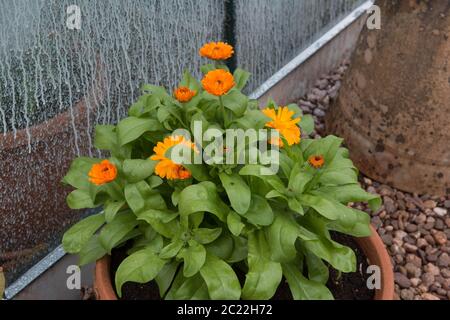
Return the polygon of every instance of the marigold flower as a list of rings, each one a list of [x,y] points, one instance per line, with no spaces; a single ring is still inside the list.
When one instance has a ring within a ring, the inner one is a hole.
[[[195,90],[191,90],[187,87],[185,87],[181,86],[174,90],[174,95],[176,99],[180,102],[188,102],[196,95],[197,91]]]
[[[185,168],[181,165],[174,162],[171,159],[167,158],[165,154],[167,150],[176,145],[183,144],[188,147],[189,147],[195,151],[197,150],[194,143],[193,143],[188,140],[186,140],[184,136],[169,136],[164,139],[163,142],[158,142],[154,149],[155,154],[149,158],[152,160],[159,161],[155,168],[155,173],[162,178],[166,178],[170,180],[182,180],[187,179],[191,177],[191,172]]]
[[[229,90],[235,86],[234,78],[232,74],[224,69],[218,69],[208,72],[202,80],[202,84],[204,89],[209,93],[216,96],[221,96],[226,94]]]
[[[199,50],[199,52],[200,56],[208,58],[214,60],[225,60],[230,58],[234,54],[234,50],[232,46],[226,43],[222,42],[211,42],[206,44]]]
[[[261,111],[267,116],[273,120],[267,123],[266,122],[266,127],[272,128],[277,130],[286,140],[288,142],[289,146],[300,143],[301,135],[300,129],[297,125],[301,120],[300,118],[292,119],[294,112],[288,109],[288,107],[280,107],[277,112],[273,109],[267,108]],[[269,141],[272,143],[275,141]]]
[[[108,160],[104,160],[99,163],[92,165],[91,169],[88,174],[89,178],[89,181],[96,185],[102,185],[108,183],[116,179],[117,173],[117,169],[115,165],[109,161]]]
[[[308,158],[308,163],[309,161],[310,165],[317,169],[323,167],[323,166],[325,162],[323,155],[313,155]]]

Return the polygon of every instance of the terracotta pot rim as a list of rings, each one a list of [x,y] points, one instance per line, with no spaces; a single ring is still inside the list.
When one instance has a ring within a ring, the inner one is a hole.
[[[371,264],[378,265],[381,271],[381,289],[376,290],[374,300],[394,300],[394,282],[393,269],[389,255],[381,239],[375,229],[371,226],[372,235],[365,238],[355,238],[358,244],[361,248]],[[111,278],[110,265],[111,257],[107,255],[96,261],[94,280],[94,289],[98,300],[119,300],[112,285]]]
[[[72,107],[70,105],[66,110],[43,122],[33,125],[27,129],[25,128],[20,129],[15,132],[11,131],[0,133],[0,149],[7,150],[21,147],[28,144],[29,136],[39,138],[39,133],[44,133],[44,137],[52,137],[62,132],[67,129],[66,123],[73,121],[77,123],[83,120],[82,116],[88,111],[87,105],[91,105],[95,106],[95,100],[103,100],[104,94],[104,84],[101,77],[101,73],[103,69],[102,64],[98,62],[98,67],[96,71],[94,83],[86,92]],[[39,141],[45,140],[44,138],[40,138]],[[93,107],[92,111],[96,111]]]

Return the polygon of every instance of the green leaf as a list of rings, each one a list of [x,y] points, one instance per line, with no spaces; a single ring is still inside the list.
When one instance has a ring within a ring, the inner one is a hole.
[[[233,89],[229,91],[229,93],[223,96],[222,97],[222,102],[225,108],[226,108],[232,111],[235,115],[235,116],[240,117],[244,114],[247,108],[248,101],[248,97],[240,92],[239,90]]]
[[[145,179],[152,175],[157,162],[149,159],[144,160],[138,159],[126,159],[123,164],[123,171],[126,178],[128,182],[135,183]]]
[[[256,130],[264,128],[266,123],[270,121],[270,118],[269,118],[259,110],[247,110],[245,114],[241,117],[235,120],[234,123],[239,127],[243,129],[252,129]]]
[[[250,207],[248,211],[244,216],[248,221],[257,226],[269,226],[273,222],[274,218],[274,214],[271,207],[265,198],[254,194],[253,193]]]
[[[113,125],[96,125],[95,129],[95,133],[94,146],[99,149],[102,150],[115,150],[117,147],[117,139],[116,130],[115,132],[116,127]]]
[[[362,189],[359,184],[347,184],[349,185],[333,186],[323,186],[311,192],[312,194],[330,197],[343,204],[347,204],[350,202],[368,202],[372,210],[376,211],[381,205],[381,199],[379,195],[369,193]]]
[[[230,175],[224,172],[219,174],[219,177],[231,203],[231,207],[240,214],[245,214],[248,210],[250,206],[251,198],[251,193],[250,189],[241,176],[237,174],[232,174]]]
[[[182,240],[178,239],[175,240],[161,250],[159,257],[163,259],[169,259],[174,257],[177,255],[184,245],[184,243]]]
[[[105,218],[106,222],[108,223],[112,221],[116,215],[120,210],[126,203],[125,201],[108,201],[110,200],[106,201],[104,206]]]
[[[179,206],[180,214],[186,216],[198,212],[210,212],[217,216],[221,221],[226,222],[226,216],[229,210],[227,206],[220,198],[217,192],[216,187],[212,182],[201,182],[201,183],[187,187],[180,193]]]
[[[193,241],[188,248],[182,249],[180,252],[179,257],[183,257],[184,261],[183,273],[185,277],[191,277],[198,273],[202,266],[204,265],[206,257],[206,251],[203,245],[197,243],[197,242]]]
[[[302,206],[299,201],[295,198],[289,198],[288,201],[288,205],[290,209],[297,213],[301,215],[304,215],[304,210]]]
[[[344,140],[338,137],[331,135],[321,139],[315,139],[309,143],[307,147],[304,151],[304,156],[306,160],[313,155],[323,155],[325,160],[325,166],[332,162],[337,153],[339,148],[343,141]]]
[[[210,299],[205,281],[203,279],[199,274],[192,276],[194,277],[186,278],[183,276],[183,272],[179,271],[177,274],[173,283],[165,298],[165,299],[170,300],[208,300]]]
[[[89,240],[87,244],[83,247],[79,253],[79,265],[82,266],[94,262],[107,254],[107,252],[103,247],[101,244],[97,235],[93,235]]]
[[[115,286],[119,297],[122,297],[121,289],[123,284],[130,281],[140,283],[146,283],[154,279],[159,273],[166,263],[167,262],[161,259],[151,250],[147,249],[143,249],[134,253],[126,258],[119,266],[116,272],[115,281]]]
[[[180,227],[179,221],[175,219],[178,215],[178,213],[171,213],[165,210],[147,209],[136,214],[138,220],[142,220],[145,221],[152,226],[152,228],[162,235],[167,238],[174,238],[179,231]]]
[[[309,135],[314,131],[315,123],[314,125],[314,120],[312,116],[313,115],[305,115],[301,117],[301,122],[299,123],[302,133]]]
[[[155,280],[158,285],[159,289],[160,297],[164,297],[164,296],[171,285],[177,270],[180,263],[179,261],[173,261],[169,263],[168,263],[163,267],[155,278]]]
[[[296,195],[301,195],[304,191],[307,184],[312,180],[314,176],[312,172],[303,169],[303,166],[297,163],[298,164],[295,164],[290,174],[288,188],[293,191]]]
[[[88,179],[88,173],[91,169],[92,165],[98,163],[100,160],[91,158],[84,157],[79,157],[72,162],[68,172],[62,180],[63,183],[73,186],[75,188],[85,190],[89,190],[92,184]]]
[[[130,212],[126,213],[123,213],[116,215],[115,219],[111,222],[105,225],[100,233],[99,239],[102,245],[109,254],[111,254],[111,250],[132,230],[137,226],[138,222],[135,215]]]
[[[183,78],[180,84],[180,86],[188,87],[190,90],[194,90],[198,92],[201,88],[201,86],[198,80],[191,75],[189,71],[185,71],[183,75]]]
[[[239,300],[241,293],[241,288],[237,277],[231,266],[222,260],[211,254],[207,254],[205,263],[200,270],[200,273],[208,288],[209,296],[214,300]]]
[[[268,300],[272,298],[276,291],[282,279],[282,269],[280,264],[270,260],[269,253],[270,249],[265,238],[264,232],[260,231],[256,231],[250,234],[249,233],[248,248],[248,264],[249,270],[246,276],[246,280],[242,292],[242,298],[248,300]]]
[[[283,183],[279,177],[269,168],[259,165],[255,165],[251,164],[243,167],[239,172],[240,175],[245,176],[253,176],[257,177],[266,182],[271,186],[277,191],[281,193],[285,193],[286,189]]]
[[[214,241],[220,236],[222,232],[222,228],[209,229],[205,228],[198,228],[193,231],[194,237],[194,239],[198,242],[202,244],[206,244],[210,243]]]
[[[334,220],[338,219],[339,213],[341,208],[339,203],[334,202],[322,197],[311,195],[304,194],[300,198],[301,204],[310,207],[314,209],[323,216],[330,220]]]
[[[217,69],[216,65],[214,64],[205,64],[200,67],[201,71],[203,74],[207,74],[209,72]]]
[[[89,240],[92,236],[105,222],[105,218],[103,213],[93,215],[86,218],[77,223],[68,230],[65,233],[62,240],[62,244],[65,251],[72,254],[77,253],[87,244]]]
[[[90,193],[91,192],[80,189],[78,189],[73,191],[68,195],[66,200],[69,207],[69,208],[74,209],[94,208],[98,206],[94,203]]]
[[[117,126],[117,130],[119,145],[122,146],[137,139],[147,131],[158,131],[163,129],[159,121],[155,120],[156,119],[144,118],[128,117],[119,122]]]
[[[245,226],[241,221],[241,220],[240,216],[232,211],[230,211],[227,217],[227,224],[229,229],[233,235],[238,236],[241,234],[242,230]]]
[[[241,90],[245,87],[249,78],[251,74],[243,69],[237,68],[233,74],[234,79],[236,84],[235,87],[236,89]]]
[[[278,262],[289,262],[296,258],[296,252],[295,243],[300,234],[298,226],[292,216],[282,212],[278,212],[275,216],[273,223],[265,229],[266,238],[269,244],[271,255],[271,260]]]
[[[307,279],[303,276],[298,267],[295,263],[287,263],[282,265],[283,273],[287,280],[294,300],[333,300],[332,294],[326,286],[320,283],[313,281]]]
[[[328,281],[329,277],[329,270],[327,266],[322,260],[310,252],[308,250],[305,254],[307,266],[308,266],[308,279],[325,285]]]
[[[140,181],[140,182],[132,184],[126,184],[124,192],[126,201],[133,212],[137,214],[144,211],[148,209],[153,209],[162,210],[166,209],[166,205],[163,198],[157,190],[152,190],[148,184],[144,181]]]

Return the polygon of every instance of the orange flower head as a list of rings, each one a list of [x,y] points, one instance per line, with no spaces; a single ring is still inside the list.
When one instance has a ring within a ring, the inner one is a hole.
[[[309,161],[310,165],[317,169],[323,167],[323,166],[325,162],[323,155],[313,155],[308,158],[308,163]]]
[[[208,58],[214,60],[225,60],[230,58],[234,54],[234,50],[232,46],[226,43],[222,42],[211,42],[206,44],[199,50],[199,52],[200,56]]]
[[[235,86],[234,76],[229,72],[222,69],[218,69],[208,72],[202,80],[202,84],[204,89],[209,93],[216,96],[221,96],[226,94],[229,90]]]
[[[276,138],[275,137],[272,137],[269,139],[269,143],[272,145],[280,147],[278,148],[283,148],[284,146],[284,144],[281,138],[280,137]]]
[[[261,111],[267,116],[273,120],[265,124],[270,128],[275,129],[285,138],[289,145],[289,146],[300,143],[301,137],[301,133],[300,129],[297,124],[302,120],[300,118],[292,119],[294,112],[288,109],[288,107],[281,107],[276,111],[270,108],[267,108]]]
[[[174,91],[174,95],[176,99],[180,102],[185,103],[183,102],[188,102],[196,95],[197,91],[195,90],[191,90],[187,87],[180,86],[175,90]]]
[[[167,150],[176,145],[182,144],[192,149],[197,152],[198,151],[194,143],[193,143],[188,140],[186,140],[184,136],[169,136],[164,139],[163,142],[158,142],[153,150],[155,154],[149,158],[152,160],[159,161],[155,168],[155,173],[162,178],[166,178],[170,180],[182,180],[187,179],[191,177],[191,172],[185,168],[181,165],[174,162],[171,159],[167,158],[165,154]]]
[[[89,181],[96,185],[102,185],[108,183],[116,179],[117,173],[117,169],[115,165],[109,161],[108,160],[104,160],[100,163],[94,164],[88,174],[89,178]]]

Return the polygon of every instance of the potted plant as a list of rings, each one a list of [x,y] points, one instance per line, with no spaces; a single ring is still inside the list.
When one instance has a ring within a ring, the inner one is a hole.
[[[166,299],[271,299],[286,282],[292,299],[333,299],[332,293],[326,286],[330,269],[345,273],[356,272],[356,256],[352,249],[334,240],[336,235],[343,234],[358,238],[360,246],[370,261],[381,268],[382,286],[374,298],[393,299],[393,276],[388,255],[375,231],[371,228],[368,214],[349,207],[348,202],[368,202],[374,211],[381,203],[379,197],[365,192],[357,182],[358,171],[348,157],[348,151],[341,146],[342,139],[332,136],[314,140],[300,137],[312,131],[313,121],[294,104],[283,107],[272,101],[263,109],[241,92],[250,75],[238,68],[232,75],[222,61],[233,55],[233,47],[220,42],[206,44],[199,53],[216,62],[202,66],[204,77],[200,82],[187,72],[172,96],[159,86],[143,85],[143,95],[129,108],[129,116],[115,125],[96,126],[95,147],[111,152],[108,159],[79,158],[74,161],[63,181],[76,189],[66,198],[70,208],[101,208],[100,212],[79,222],[65,233],[62,243],[67,253],[80,254],[80,265],[96,261],[95,288],[99,299],[128,298],[123,289],[131,283],[147,284],[150,291],[146,295]]]

